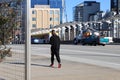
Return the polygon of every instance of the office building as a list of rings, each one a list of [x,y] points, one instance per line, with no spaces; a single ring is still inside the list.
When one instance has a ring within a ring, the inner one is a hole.
[[[34,8],[34,5],[49,5],[49,0],[31,0],[31,7]]]
[[[60,10],[60,22],[61,24],[63,22],[64,10],[63,11],[64,7],[63,3],[64,5],[64,0],[31,0],[31,6],[33,9],[34,5],[50,5],[50,8],[59,8]]]
[[[120,10],[120,0],[111,0],[111,11],[114,11],[118,14]]]
[[[95,1],[83,1],[85,2],[81,3],[74,7],[74,12],[73,10],[74,15],[73,19],[74,17],[74,21],[77,21],[80,22],[78,21],[83,22],[90,21],[90,16],[94,15],[98,12],[100,11],[100,3]]]
[[[32,25],[31,23],[32,29],[40,29],[51,28],[52,27],[60,24],[60,9],[58,8],[50,8],[50,6],[48,5],[35,5],[35,7],[30,9],[32,9],[31,12],[32,10],[32,15],[31,19],[32,17],[31,21],[32,19]]]

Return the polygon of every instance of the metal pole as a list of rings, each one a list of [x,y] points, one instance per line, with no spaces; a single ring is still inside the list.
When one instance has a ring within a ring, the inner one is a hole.
[[[29,0],[25,0],[26,2],[25,12],[26,11],[25,15],[26,13],[25,18],[26,16],[25,23],[25,80],[31,80],[31,50],[30,52],[31,48],[31,38],[30,25],[30,12],[31,14],[30,10],[31,6],[29,5],[31,5],[31,1]]]
[[[62,23],[64,23],[65,21],[64,17],[65,17],[64,11],[66,10],[64,9],[65,8],[65,3],[64,2],[66,1],[62,0]],[[61,12],[61,11],[60,11]],[[60,13],[61,14],[61,13]],[[61,16],[60,17],[61,17]]]

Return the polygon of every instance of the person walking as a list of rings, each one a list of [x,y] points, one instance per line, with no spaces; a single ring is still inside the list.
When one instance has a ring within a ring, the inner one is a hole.
[[[54,67],[54,55],[55,55],[58,62],[58,68],[61,68],[61,61],[59,53],[60,47],[60,39],[58,35],[57,37],[55,30],[52,30],[51,34],[52,32],[52,36],[50,37],[51,51],[51,62],[50,67]]]

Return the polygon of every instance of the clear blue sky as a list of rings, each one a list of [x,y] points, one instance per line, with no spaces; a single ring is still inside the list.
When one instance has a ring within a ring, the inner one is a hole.
[[[95,1],[100,2],[100,9],[103,11],[110,10],[110,0],[65,0],[66,2],[66,8],[68,19],[68,21],[73,21],[73,7],[80,3],[84,2],[85,1]]]

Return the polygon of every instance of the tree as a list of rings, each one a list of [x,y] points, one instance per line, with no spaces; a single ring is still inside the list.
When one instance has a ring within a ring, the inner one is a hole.
[[[17,22],[18,24],[17,19],[17,15],[18,13],[17,6],[20,2],[20,0],[17,1],[17,0],[16,1],[14,4],[16,5],[10,5],[14,3],[13,2],[3,3],[0,4],[0,40],[3,46],[4,44],[9,42],[11,38],[13,38],[12,34],[13,36],[13,32],[14,28],[18,27],[17,26]]]

